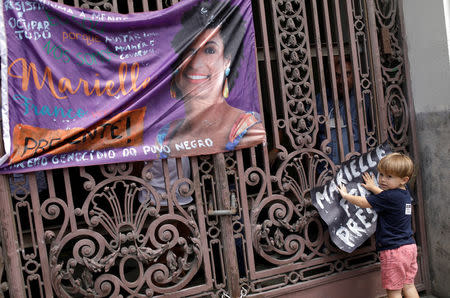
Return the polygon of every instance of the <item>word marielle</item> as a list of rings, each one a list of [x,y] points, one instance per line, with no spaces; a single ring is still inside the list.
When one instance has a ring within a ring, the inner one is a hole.
[[[131,87],[126,91],[125,83],[128,71],[128,65],[124,62],[119,66],[118,75],[119,83],[111,80],[102,83],[104,87],[102,90],[100,79],[95,79],[92,87],[90,87],[89,83],[86,79],[79,78],[75,88],[72,87],[72,83],[70,79],[65,77],[60,78],[57,84],[57,89],[55,86],[52,71],[48,66],[45,69],[43,75],[39,74],[36,66],[33,62],[29,62],[29,64],[25,58],[18,58],[11,63],[8,69],[8,75],[13,78],[22,79],[22,90],[27,92],[30,81],[30,77],[32,74],[35,87],[40,91],[46,84],[50,90],[52,95],[57,99],[63,99],[67,98],[66,91],[71,94],[75,94],[82,90],[86,96],[90,96],[95,93],[96,96],[102,96],[105,94],[111,97],[116,96],[120,91],[124,96],[132,92],[136,92],[147,87],[150,82],[150,77],[145,78],[141,85],[137,86],[137,82],[139,77],[139,65],[136,61],[131,65],[130,74]],[[12,69],[18,64],[18,72],[13,73]],[[42,82],[38,81],[40,77],[42,77]],[[115,87],[117,83],[119,87]],[[115,92],[113,88],[117,88]]]

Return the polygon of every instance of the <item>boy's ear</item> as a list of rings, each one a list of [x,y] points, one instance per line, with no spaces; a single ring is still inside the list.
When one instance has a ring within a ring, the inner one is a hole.
[[[410,178],[408,177],[404,177],[403,176],[402,181],[405,186],[408,182]]]

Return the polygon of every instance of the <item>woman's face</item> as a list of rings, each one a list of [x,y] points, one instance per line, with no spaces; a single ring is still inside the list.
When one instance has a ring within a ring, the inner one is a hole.
[[[199,36],[190,46],[185,52],[183,56],[183,62],[175,78],[176,85],[182,91],[183,97],[195,99],[215,101],[222,98],[222,90],[225,77],[225,70],[230,64],[230,59],[224,57],[224,44],[218,30],[208,29]]]

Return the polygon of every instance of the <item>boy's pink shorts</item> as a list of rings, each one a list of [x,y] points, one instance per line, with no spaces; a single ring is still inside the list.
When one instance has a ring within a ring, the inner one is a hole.
[[[402,289],[405,284],[414,284],[414,279],[418,269],[417,260],[417,249],[416,244],[408,244],[395,249],[381,251],[379,255],[380,256],[382,285],[386,290],[397,290]]]

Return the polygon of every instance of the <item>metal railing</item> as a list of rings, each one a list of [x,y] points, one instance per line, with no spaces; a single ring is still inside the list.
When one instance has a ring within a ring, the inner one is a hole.
[[[165,179],[167,194],[158,193],[151,185],[151,165],[123,164],[63,169],[27,174],[19,180],[10,175],[0,176],[0,219],[3,254],[1,292],[12,297],[103,297],[108,296],[239,297],[264,295],[279,296],[311,288],[319,290],[325,284],[379,270],[373,238],[349,255],[333,246],[326,226],[311,203],[309,190],[328,181],[338,167],[329,157],[330,143],[337,142],[340,161],[369,150],[386,140],[398,151],[407,152],[417,160],[416,141],[404,50],[401,5],[399,1],[348,0],[252,1],[254,18],[262,113],[269,143],[252,148],[215,155],[190,158],[191,177],[184,177],[180,170],[177,182]],[[343,96],[348,117],[352,98],[356,100],[357,129],[350,128],[346,137],[340,131],[333,137],[328,121],[332,112],[318,109],[318,101],[338,100],[338,69],[346,73],[345,63],[334,64],[334,56],[350,62],[354,88],[346,87]],[[85,8],[128,13],[164,9],[179,1],[108,1],[57,1]],[[426,253],[426,239],[419,179],[414,189],[418,202],[415,209],[414,226],[419,248],[420,271],[416,281],[419,290],[429,286]],[[168,207],[137,204],[140,193],[150,192],[159,200],[169,200]],[[194,198],[194,203],[184,206],[177,203],[177,191]],[[177,168],[182,169],[181,160],[177,158]],[[168,170],[167,161],[163,161],[163,169]],[[42,178],[47,186],[38,186]]]

